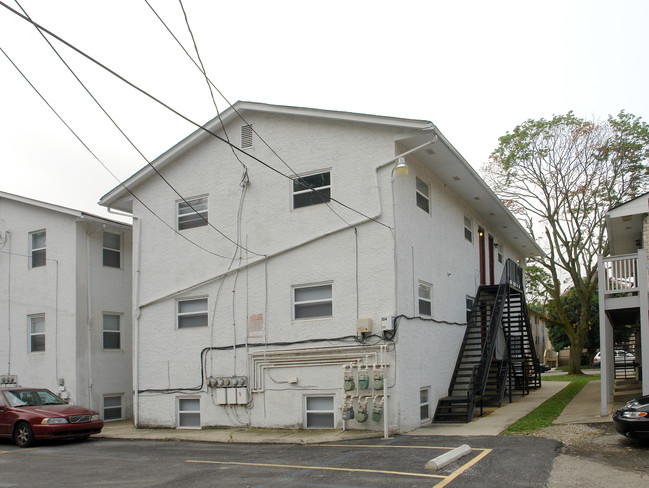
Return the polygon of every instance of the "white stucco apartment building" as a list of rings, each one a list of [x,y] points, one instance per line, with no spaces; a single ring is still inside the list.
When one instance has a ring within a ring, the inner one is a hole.
[[[406,432],[432,420],[438,398],[447,395],[473,297],[479,284],[498,282],[507,258],[520,263],[540,251],[523,228],[431,122],[244,102],[239,102],[182,141],[102,198],[99,204],[134,214],[134,419],[137,425],[188,428],[239,426],[295,428],[353,428]],[[407,164],[407,176],[398,176]]]
[[[0,191],[0,330],[0,378],[3,383],[16,382],[22,386],[45,387],[74,403],[98,410],[107,421],[132,416],[131,289],[131,226],[83,212]]]

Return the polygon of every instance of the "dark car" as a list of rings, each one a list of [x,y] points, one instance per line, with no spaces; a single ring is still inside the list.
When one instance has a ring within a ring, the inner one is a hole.
[[[649,437],[649,395],[636,399],[628,402],[614,413],[613,418],[617,432],[630,438],[639,437]]]
[[[58,396],[46,389],[14,387],[16,388],[0,388],[0,437],[11,438],[18,447],[28,447],[38,440],[72,438],[87,438],[92,434],[100,433],[104,424],[98,412],[85,408],[68,404]]]

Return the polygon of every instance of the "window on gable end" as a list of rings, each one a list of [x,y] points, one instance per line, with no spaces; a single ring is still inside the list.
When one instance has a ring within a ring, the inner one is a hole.
[[[319,173],[301,176],[294,178],[292,182],[292,197],[294,209],[307,206],[329,202],[331,199],[331,172],[328,171]]]
[[[417,206],[429,214],[430,209],[429,190],[429,185],[422,180],[418,177],[416,177],[416,200]]]
[[[208,196],[177,202],[177,220],[178,230],[184,230],[208,225],[208,198]]]
[[[333,317],[333,307],[332,284],[326,284],[324,285],[297,287],[293,289],[294,311],[294,320],[329,317]]]

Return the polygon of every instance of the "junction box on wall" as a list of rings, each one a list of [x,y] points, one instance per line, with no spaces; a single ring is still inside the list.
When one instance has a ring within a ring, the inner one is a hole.
[[[229,376],[225,377],[211,377],[207,378],[207,387],[214,389],[213,394],[218,405],[244,405],[249,403],[248,378],[243,376]]]

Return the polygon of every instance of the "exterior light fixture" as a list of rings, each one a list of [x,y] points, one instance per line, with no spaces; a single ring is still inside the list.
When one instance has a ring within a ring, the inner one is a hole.
[[[401,157],[397,159],[397,164],[394,171],[395,171],[396,178],[397,177],[401,178],[402,177],[406,177],[408,174],[408,167],[405,161],[405,158]]]

